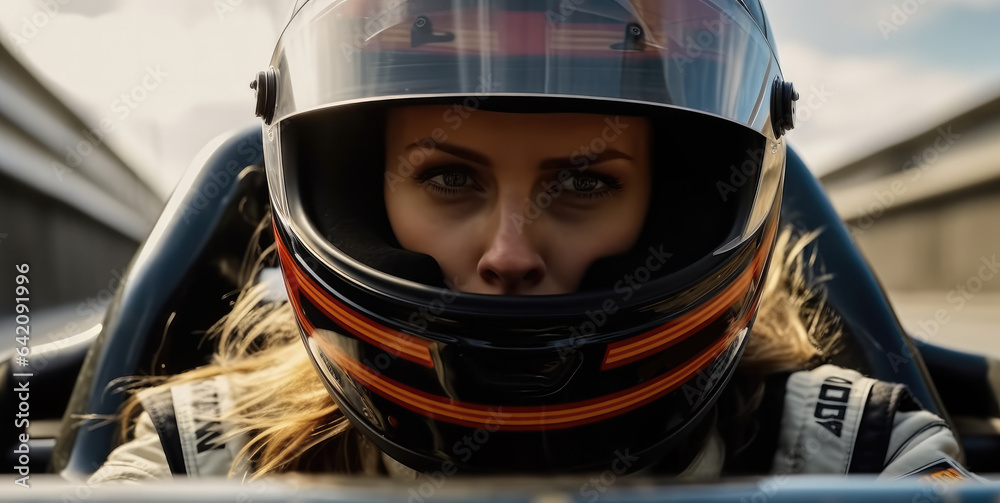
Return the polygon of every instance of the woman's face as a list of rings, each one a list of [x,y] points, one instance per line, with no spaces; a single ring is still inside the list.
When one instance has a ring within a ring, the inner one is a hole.
[[[466,109],[460,106],[422,106],[393,109],[387,118],[385,203],[391,227],[403,249],[427,254],[436,259],[453,288],[470,293],[531,295],[575,292],[589,266],[597,259],[627,251],[633,246],[643,225],[650,198],[649,125],[644,118],[581,114],[515,114]]]

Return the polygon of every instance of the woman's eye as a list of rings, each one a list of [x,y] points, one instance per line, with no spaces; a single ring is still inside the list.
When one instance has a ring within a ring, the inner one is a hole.
[[[566,178],[560,177],[560,181],[555,192],[567,192],[578,198],[587,199],[610,197],[622,187],[620,179],[612,175],[599,173],[575,173],[571,176]]]
[[[563,180],[562,184],[564,189],[582,193],[590,193],[607,188],[608,186],[605,182],[594,176],[576,176]]]
[[[465,173],[453,171],[430,178],[441,185],[448,187],[462,187],[468,185],[469,179],[468,175]]]
[[[420,183],[433,193],[444,195],[456,195],[465,190],[475,188],[476,184],[472,176],[463,170],[459,169],[443,169],[439,170],[433,170],[417,177]]]

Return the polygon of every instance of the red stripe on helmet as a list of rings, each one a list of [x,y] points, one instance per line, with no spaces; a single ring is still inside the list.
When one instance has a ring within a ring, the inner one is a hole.
[[[741,298],[749,289],[753,280],[759,276],[770,254],[770,245],[777,225],[771,225],[760,249],[756,254],[753,261],[735,281],[720,293],[694,310],[678,318],[656,328],[634,337],[608,345],[601,369],[608,370],[652,356],[688,338],[719,318],[727,311],[740,302]]]
[[[329,318],[335,321],[346,330],[357,337],[386,351],[426,367],[433,368],[433,361],[430,354],[430,342],[415,337],[383,326],[358,313],[333,297],[316,283],[298,267],[279,237],[276,241],[280,261],[285,272],[284,277],[291,297],[301,294]],[[306,319],[300,304],[298,309],[301,321]]]
[[[317,339],[326,354],[342,369],[368,389],[401,406],[421,415],[445,422],[472,427],[484,427],[508,431],[548,431],[568,428],[593,423],[622,415],[657,400],[688,382],[720,356],[737,338],[740,330],[733,330],[712,345],[669,372],[650,381],[616,393],[584,401],[552,406],[530,407],[521,406],[513,407],[484,405],[458,401],[424,392],[387,377],[359,362],[339,348],[321,339]]]

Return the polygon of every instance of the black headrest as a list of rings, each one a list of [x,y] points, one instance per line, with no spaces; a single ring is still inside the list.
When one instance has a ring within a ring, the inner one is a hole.
[[[70,478],[84,478],[99,467],[115,444],[116,423],[89,422],[81,426],[79,414],[116,415],[124,397],[109,386],[115,379],[128,376],[174,374],[206,363],[213,344],[203,342],[204,331],[227,312],[240,287],[239,272],[250,239],[268,208],[260,127],[253,127],[212,143],[179,182],[151,233],[129,265],[105,316],[102,332],[91,347],[74,388],[51,459],[50,468]]]

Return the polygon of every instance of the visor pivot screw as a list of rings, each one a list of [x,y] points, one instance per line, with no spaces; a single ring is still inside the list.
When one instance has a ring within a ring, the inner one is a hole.
[[[411,47],[417,47],[429,43],[442,43],[454,41],[454,33],[434,33],[433,25],[430,19],[426,15],[421,15],[416,18],[411,27]]]
[[[799,94],[795,91],[794,86],[791,82],[785,82],[780,77],[776,77],[772,89],[771,111],[772,129],[774,130],[775,138],[779,138],[787,132],[795,127],[796,102],[799,98]]]
[[[270,124],[274,116],[276,103],[277,77],[275,69],[273,67],[265,71],[258,72],[256,79],[250,83],[250,88],[255,91],[256,99],[256,105],[255,116],[263,118],[265,124]]]
[[[612,49],[626,51],[641,51],[645,49],[644,30],[638,23],[628,23],[626,27],[624,39],[622,43],[618,43],[611,45]]]

